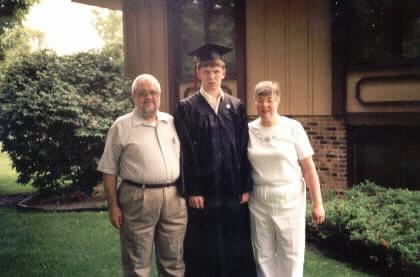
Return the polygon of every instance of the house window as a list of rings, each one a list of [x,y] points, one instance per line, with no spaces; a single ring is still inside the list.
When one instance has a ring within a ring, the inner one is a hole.
[[[179,2],[179,25],[180,45],[181,59],[180,64],[182,72],[180,78],[183,81],[191,81],[193,74],[193,62],[191,57],[186,54],[206,43],[214,43],[233,48],[233,51],[223,56],[227,69],[227,79],[236,79],[236,50],[235,39],[236,35],[235,12],[236,4],[237,0],[185,0]]]
[[[347,132],[349,135],[349,163],[351,176],[350,184],[357,184],[367,179],[381,186],[395,188],[406,188],[414,190],[419,189],[420,171],[419,172],[420,156],[420,149],[417,142],[420,141],[420,130],[419,126],[349,126]]]
[[[339,30],[335,35],[334,39],[342,42],[342,49],[348,70],[393,68],[397,68],[407,66],[420,65],[420,6],[418,0],[335,0],[332,7],[334,23]]]

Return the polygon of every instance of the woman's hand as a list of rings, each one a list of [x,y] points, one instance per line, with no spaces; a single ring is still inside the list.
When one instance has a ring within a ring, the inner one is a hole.
[[[243,204],[249,201],[249,192],[247,192],[243,193],[240,197],[240,204]]]
[[[322,203],[320,204],[314,204],[312,210],[312,216],[313,222],[317,224],[321,224],[324,222],[325,218],[325,211]]]

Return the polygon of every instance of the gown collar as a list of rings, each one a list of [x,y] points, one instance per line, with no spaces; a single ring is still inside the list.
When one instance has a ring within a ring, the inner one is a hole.
[[[200,93],[206,101],[214,111],[217,115],[219,108],[220,104],[223,100],[224,96],[224,93],[222,89],[219,89],[219,96],[216,98],[211,95],[205,91],[203,87],[200,88]]]

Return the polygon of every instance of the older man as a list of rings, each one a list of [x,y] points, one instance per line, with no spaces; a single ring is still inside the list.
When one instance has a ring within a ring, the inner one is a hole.
[[[111,223],[120,230],[121,247],[124,276],[150,276],[152,260],[153,244],[155,242],[156,258],[159,272],[161,276],[183,276],[185,270],[182,247],[186,228],[187,218],[185,199],[179,196],[176,187],[176,182],[180,174],[180,144],[171,115],[159,111],[161,91],[159,82],[152,75],[142,74],[133,81],[131,97],[135,105],[134,111],[118,118],[113,124],[108,133],[104,152],[98,166],[98,171],[102,172]],[[119,176],[122,181],[117,191],[117,181]]]

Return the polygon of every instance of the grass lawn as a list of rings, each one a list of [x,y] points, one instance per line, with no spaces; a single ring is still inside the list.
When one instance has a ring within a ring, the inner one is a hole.
[[[62,213],[48,213],[18,212],[12,208],[0,208],[0,246],[0,276],[91,276],[121,276],[120,258],[118,236],[118,232],[109,225],[106,212]]]
[[[37,190],[30,185],[22,185],[16,183],[17,177],[16,171],[12,168],[12,164],[7,153],[1,151],[1,143],[0,145],[0,195],[6,195],[26,193],[31,193]]]
[[[12,276],[16,277],[23,276],[39,277],[60,276],[82,277],[87,276],[121,276],[121,262],[118,231],[111,226],[106,212],[56,213],[30,212],[19,212],[11,207],[0,207],[0,276]],[[339,261],[314,248],[308,246],[305,257],[305,276],[376,276],[364,272],[350,263]],[[11,168],[11,164],[7,154],[0,152],[0,195],[36,192],[31,186],[23,186],[16,183],[16,172]],[[154,265],[151,277],[158,276]]]
[[[1,207],[0,212],[0,270],[0,276],[30,276],[34,277],[61,276],[121,276],[121,270],[118,233],[110,224],[106,212],[58,213],[24,212],[18,212],[13,208]],[[345,263],[326,256],[317,250],[309,247],[305,257],[305,276],[373,276],[355,269],[351,264]],[[152,276],[157,276],[155,267]]]
[[[380,276],[384,275],[380,271],[375,269],[369,268],[364,269],[366,265],[360,265],[352,264],[348,258],[340,257],[338,261],[336,257],[341,256],[336,253],[328,253],[328,251],[324,251],[319,249],[314,245],[308,243],[306,246],[305,258],[304,271],[304,276],[319,277],[332,276],[336,277],[369,276]]]

